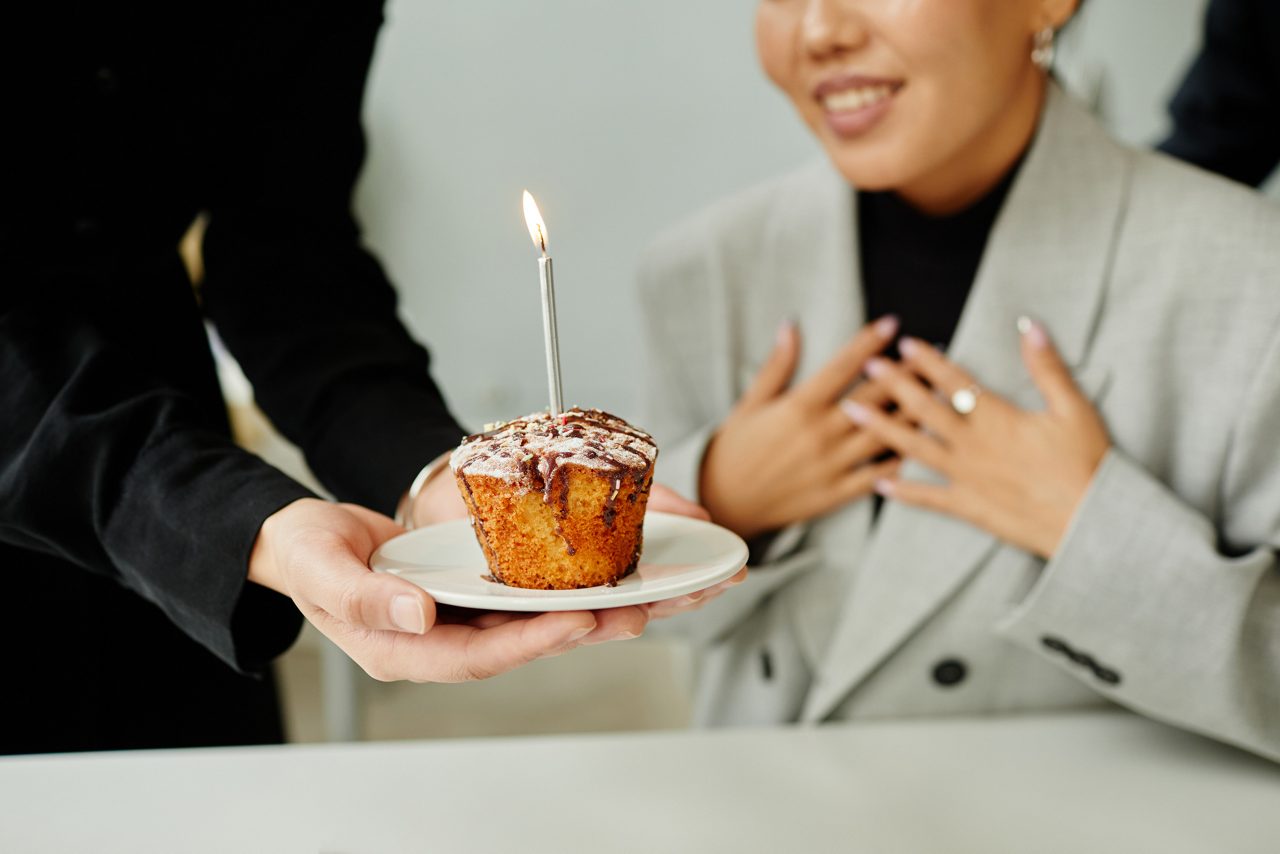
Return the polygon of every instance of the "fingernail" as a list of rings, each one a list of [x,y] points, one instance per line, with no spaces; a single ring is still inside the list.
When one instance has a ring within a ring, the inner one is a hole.
[[[789,339],[791,332],[794,327],[794,320],[787,318],[782,321],[777,330],[775,337],[775,346],[783,346]]]
[[[876,492],[882,496],[889,497],[893,496],[895,484],[891,480],[884,478],[880,478],[875,481],[874,487]]]
[[[865,365],[864,370],[867,375],[872,378],[878,378],[883,376],[888,370],[888,365],[884,360],[877,358],[871,358]]]
[[[393,623],[399,630],[416,634],[422,634],[426,632],[425,616],[422,605],[418,598],[409,594],[399,594],[393,598],[390,609],[390,615]]]
[[[903,337],[898,344],[899,352],[906,358],[913,358],[918,354],[920,345],[916,339],[909,337]]]
[[[616,634],[611,640],[628,640],[638,638],[639,634],[625,630]]]
[[[865,425],[870,421],[871,415],[870,411],[863,405],[855,401],[845,399],[840,402],[839,406],[849,419],[854,423],[858,425]]]
[[[874,324],[874,329],[879,336],[887,340],[892,338],[898,329],[899,323],[898,317],[894,315],[887,315],[877,320]]]
[[[1047,334],[1041,325],[1025,315],[1018,318],[1017,325],[1018,331],[1034,349],[1044,349],[1048,343]]]
[[[595,627],[585,627],[574,630],[568,637],[568,642],[574,642],[580,640],[593,631]]]

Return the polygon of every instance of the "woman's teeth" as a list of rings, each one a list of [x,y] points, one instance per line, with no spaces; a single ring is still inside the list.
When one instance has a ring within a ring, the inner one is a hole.
[[[826,95],[822,100],[823,107],[829,112],[853,112],[875,104],[890,96],[893,92],[893,88],[888,85],[876,85],[843,90]]]

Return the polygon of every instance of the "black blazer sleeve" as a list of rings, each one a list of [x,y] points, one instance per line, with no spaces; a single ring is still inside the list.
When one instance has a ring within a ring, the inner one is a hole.
[[[359,117],[365,80],[381,18],[380,3],[296,5],[288,15],[255,28],[263,42],[243,51],[254,63],[232,67],[220,129],[220,164],[204,249],[207,274],[204,296],[206,311],[253,384],[259,404],[283,433],[302,448],[317,478],[335,495],[389,514],[421,465],[458,443],[463,434],[428,373],[428,356],[398,320],[396,295],[376,260],[363,248],[351,208],[352,191],[365,150]]]
[[[1174,125],[1173,133],[1160,145],[1161,150],[1202,167],[1251,185],[1260,185],[1280,161],[1280,4],[1272,0],[1212,0],[1207,12],[1203,48],[1174,97],[1170,109]]]
[[[309,491],[257,458],[235,447],[225,432],[225,414],[212,411],[207,401],[166,381],[119,344],[108,307],[95,306],[92,287],[81,292],[40,290],[20,300],[0,300],[0,511],[0,541],[53,556],[110,577],[160,607],[174,623],[233,667],[248,672],[258,669],[293,643],[302,618],[287,598],[245,581],[249,554],[263,518]],[[48,632],[62,631],[57,614],[42,615]],[[28,571],[21,565],[0,567],[5,572]]]

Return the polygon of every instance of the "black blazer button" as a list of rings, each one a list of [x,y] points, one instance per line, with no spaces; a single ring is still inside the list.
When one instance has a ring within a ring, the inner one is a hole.
[[[1046,648],[1052,651],[1065,654],[1069,653],[1071,648],[1063,641],[1055,637],[1049,636],[1045,636],[1041,638],[1041,644]]]
[[[1102,682],[1112,685],[1118,685],[1121,681],[1121,677],[1119,673],[1103,666],[1096,666],[1093,671],[1095,676]]]
[[[1092,670],[1096,669],[1098,665],[1094,659],[1088,654],[1072,650],[1067,653],[1068,658],[1075,664],[1086,668]]]
[[[932,677],[937,684],[944,687],[952,687],[963,681],[967,674],[967,668],[963,661],[956,659],[946,659],[936,664],[932,672]]]

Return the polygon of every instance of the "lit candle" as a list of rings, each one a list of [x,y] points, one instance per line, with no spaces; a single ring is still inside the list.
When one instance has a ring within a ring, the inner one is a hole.
[[[547,250],[548,241],[545,226],[535,201],[527,189],[523,195],[524,216],[533,242],[540,253],[539,262],[547,372],[550,402],[550,412],[553,417],[559,416],[563,410],[554,289],[554,280],[552,262]]]

